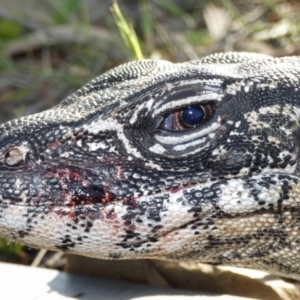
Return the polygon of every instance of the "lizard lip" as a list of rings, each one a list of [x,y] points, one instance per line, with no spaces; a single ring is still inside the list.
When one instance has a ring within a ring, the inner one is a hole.
[[[7,183],[7,186],[1,186],[0,193],[1,197],[0,206],[11,205],[34,207],[51,207],[55,206],[64,207],[79,207],[87,205],[92,205],[109,203],[121,199],[111,189],[109,185],[104,182],[112,180],[110,179],[105,180],[103,174],[97,174],[98,170],[91,168],[80,168],[72,166],[61,166],[53,165],[49,166],[35,166],[31,168],[25,169],[8,178],[11,183]],[[31,178],[28,184],[28,177]]]
[[[101,186],[97,186],[91,185],[92,186],[87,186],[82,188],[78,190],[72,190],[64,195],[65,200],[62,205],[65,206],[81,206],[93,204],[109,203],[115,200],[115,195],[111,192],[105,189]]]
[[[103,186],[103,182],[100,181],[98,176],[90,169],[82,169],[68,166],[67,168],[61,169],[55,169],[49,171],[46,175],[47,177],[56,179],[60,185],[62,189],[61,194],[63,200],[60,204],[63,206],[77,206],[93,204],[109,203],[116,199],[115,195],[108,189]]]

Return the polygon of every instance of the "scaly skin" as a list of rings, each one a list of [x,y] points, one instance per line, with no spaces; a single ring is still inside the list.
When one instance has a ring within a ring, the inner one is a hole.
[[[95,79],[51,110],[3,124],[0,129],[0,233],[3,237],[35,247],[65,251],[105,259],[154,258],[232,265],[263,269],[300,280],[300,194],[299,177],[300,57],[276,59],[267,56],[244,53],[229,53],[209,56],[200,60],[179,64],[147,60],[125,64]],[[181,113],[189,106],[203,107],[206,119],[193,127],[183,126]]]

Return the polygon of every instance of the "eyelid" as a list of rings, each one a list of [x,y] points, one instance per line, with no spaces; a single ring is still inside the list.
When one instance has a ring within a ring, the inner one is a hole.
[[[180,109],[184,107],[195,105],[204,105],[208,103],[213,103],[215,104],[223,99],[224,95],[221,93],[213,92],[209,91],[205,91],[205,93],[204,93],[190,97],[183,99],[169,102],[165,103],[161,106],[155,109],[154,110],[152,115],[155,117],[159,115],[165,115],[172,112]]]
[[[193,132],[188,131],[188,134],[180,136],[180,143],[184,143],[201,138],[215,131],[221,127],[221,126],[220,122],[215,122],[211,124],[210,124],[202,130],[200,130]],[[175,135],[155,134],[155,139],[160,143],[168,145],[174,145],[179,143],[179,136]]]

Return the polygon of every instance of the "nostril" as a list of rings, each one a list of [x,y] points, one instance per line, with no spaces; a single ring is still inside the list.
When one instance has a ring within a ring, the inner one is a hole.
[[[14,147],[9,149],[8,149],[4,156],[5,164],[9,166],[15,166],[19,164],[20,162],[25,161],[25,159],[27,151],[21,151],[26,149],[21,149],[24,147]]]

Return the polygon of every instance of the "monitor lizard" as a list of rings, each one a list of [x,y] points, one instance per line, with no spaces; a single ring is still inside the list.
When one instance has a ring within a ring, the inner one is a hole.
[[[161,60],[144,60],[131,62],[120,66],[91,81],[52,109],[5,123],[0,126],[0,235],[11,240],[39,248],[58,250],[104,259],[127,259],[154,258],[177,261],[189,261],[247,267],[265,270],[300,280],[300,176],[299,172],[300,118],[300,57],[274,58],[266,55],[247,53],[212,54],[199,60],[175,64]]]

